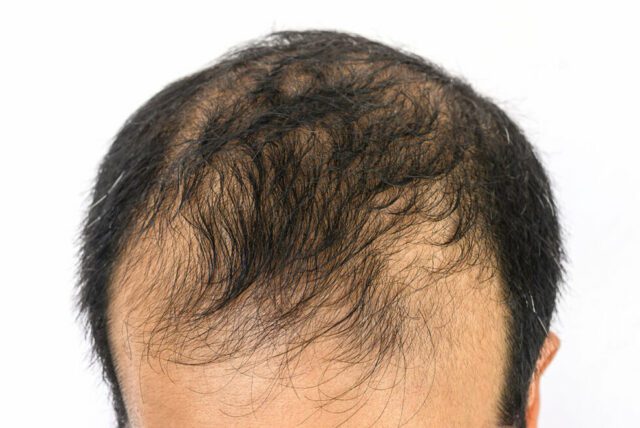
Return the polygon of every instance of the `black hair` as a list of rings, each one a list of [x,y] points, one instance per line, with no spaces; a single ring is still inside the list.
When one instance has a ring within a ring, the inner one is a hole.
[[[198,340],[234,317],[234,303],[251,295],[259,322],[234,324],[236,333],[210,349],[210,363],[260,345],[289,329],[312,332],[290,347],[301,346],[326,334],[340,335],[351,358],[374,352],[381,358],[396,351],[404,336],[401,293],[384,291],[387,247],[418,225],[448,223],[432,236],[431,245],[458,248],[457,256],[430,274],[445,275],[468,264],[486,264],[500,277],[509,317],[509,366],[500,408],[504,423],[523,426],[528,387],[555,307],[563,260],[559,223],[548,177],[522,131],[501,109],[461,81],[420,57],[359,36],[331,31],[276,32],[228,53],[214,65],[171,84],[149,100],[126,121],[101,164],[82,234],[79,303],[112,393],[119,426],[127,425],[127,417],[109,342],[108,314],[114,271],[127,262],[125,252],[150,233],[160,238],[152,242],[172,254],[173,262],[158,267],[158,286],[167,297],[155,313],[155,332],[163,331],[162,338],[197,330]],[[317,308],[337,308],[338,316],[318,322]],[[167,250],[166,242],[183,242]]]

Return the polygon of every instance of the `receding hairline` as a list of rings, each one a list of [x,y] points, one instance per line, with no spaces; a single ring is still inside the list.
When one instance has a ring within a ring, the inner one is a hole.
[[[202,90],[192,95],[193,102],[187,104],[181,113],[175,137],[165,150],[155,189],[149,193],[126,242],[122,248],[137,247],[141,236],[149,231],[154,245],[163,240],[167,242],[177,242],[184,238],[200,213],[189,212],[191,208],[198,210],[202,208],[200,203],[226,205],[232,200],[230,193],[239,194],[247,191],[247,177],[238,177],[238,170],[252,168],[246,154],[236,146],[237,140],[226,143],[209,163],[195,172],[181,171],[182,165],[192,161],[189,147],[205,138],[212,114],[218,120],[229,120],[242,98],[255,89],[256,81],[245,81],[245,77],[257,69],[264,73],[270,74],[269,61],[262,61],[235,72],[244,83],[240,85],[233,85],[226,75],[203,86]],[[367,84],[381,83],[380,89],[386,92],[381,96],[389,105],[381,105],[380,113],[376,108],[370,114],[373,118],[360,117],[358,127],[370,127],[378,114],[385,119],[394,103],[402,109],[408,110],[421,103],[433,109],[433,113],[423,112],[421,118],[428,118],[431,113],[443,129],[446,125],[447,104],[439,92],[441,86],[429,81],[420,81],[414,73],[408,72],[401,79],[389,72],[390,64],[368,64],[358,57],[357,68],[346,72],[340,68],[343,59],[333,64],[323,64],[321,68],[333,70],[331,80],[319,84],[324,85],[343,80],[351,76],[355,82],[369,79]],[[396,191],[392,188],[376,199],[383,204],[395,201],[386,209],[391,212],[394,208],[403,203],[402,198],[422,198],[433,204],[434,217],[431,235],[434,242],[451,240],[451,228],[461,226],[453,224],[451,218],[459,214],[452,205],[459,202],[440,196],[444,192],[457,190],[448,188],[447,175],[452,171],[441,171],[443,179],[436,179],[423,190],[417,184],[413,189]],[[302,162],[310,157],[328,157],[333,149],[332,135],[327,134],[325,127],[320,123],[292,129],[281,137],[299,145],[309,153],[299,154]],[[487,269],[495,268],[495,259],[491,253],[490,245],[485,245],[486,238],[479,238],[481,224],[474,225],[467,238],[460,240],[457,250],[475,253],[466,255],[475,262],[482,261]],[[433,151],[433,157],[440,156],[442,164],[452,161],[453,150],[442,148],[445,143],[427,141],[434,136],[423,135],[425,142],[420,149],[425,158]],[[398,224],[398,228],[379,233],[380,237],[390,244],[402,236],[404,224]],[[185,254],[191,253],[196,238],[192,235],[176,248],[164,249]],[[447,267],[456,268],[464,265],[461,256],[459,260],[448,261]],[[179,181],[188,174],[197,175],[197,179],[187,183]],[[254,204],[249,194],[245,199],[231,202],[237,204]],[[294,82],[300,81],[294,72],[284,71],[285,75]],[[186,192],[193,193],[192,205],[185,201],[184,196]],[[265,174],[275,167],[267,161]],[[238,169],[226,168],[225,164],[241,165]],[[432,275],[445,273],[446,269],[433,270]],[[159,253],[152,248],[143,250],[148,254]],[[279,148],[274,148],[271,155],[277,158]],[[379,157],[394,157],[397,153],[387,153]],[[471,162],[462,160],[462,170]],[[118,265],[126,258],[123,250]],[[300,96],[299,87],[291,96]],[[410,216],[414,218],[420,215],[417,210]],[[248,120],[255,116],[257,112],[250,112]],[[394,66],[394,70],[404,70],[402,66]],[[411,226],[412,218],[406,222],[406,227]],[[284,82],[278,82],[280,89],[284,87]],[[240,117],[240,128],[245,125]],[[232,90],[224,86],[229,84],[233,86]],[[170,262],[165,256],[165,266]],[[258,108],[264,108],[259,101]],[[415,105],[407,107],[407,102]],[[221,81],[224,88],[218,87]],[[397,148],[404,149],[401,143]],[[227,174],[225,179],[221,170]],[[326,182],[332,184],[330,177]],[[225,185],[232,190],[223,189]]]
[[[317,342],[323,343],[337,319],[353,308],[337,305],[342,299],[359,298],[338,287],[321,299],[326,308],[306,307],[289,319],[289,327],[278,326],[284,319],[276,316],[269,320],[273,307],[265,307],[265,300],[240,298],[213,317],[175,313],[185,309],[197,313],[201,308],[190,306],[187,300],[182,306],[174,304],[182,298],[193,299],[191,294],[182,295],[175,288],[194,287],[201,278],[189,277],[188,266],[196,271],[198,263],[208,263],[204,255],[197,256],[199,242],[192,225],[197,221],[189,207],[200,210],[204,199],[208,210],[215,204],[218,215],[231,214],[223,206],[238,209],[227,198],[232,194],[242,193],[246,178],[227,173],[229,178],[223,183],[218,173],[228,164],[244,162],[243,155],[230,140],[228,147],[209,163],[214,173],[203,169],[198,188],[188,189],[199,197],[183,206],[179,201],[185,189],[178,186],[173,189],[176,199],[162,199],[162,215],[148,219],[142,214],[120,257],[113,279],[111,295],[114,303],[110,318],[114,318],[114,311],[125,311],[115,317],[132,329],[126,335],[134,335],[147,346],[139,350],[145,357],[182,364],[220,364],[230,360],[242,360],[271,348],[283,367]],[[436,220],[422,220],[414,225],[408,219],[407,230],[399,227],[380,234],[376,250],[367,255],[381,261],[377,288],[369,298],[375,301],[378,324],[388,327],[366,330],[357,323],[338,334],[333,342],[336,360],[359,367],[362,377],[372,376],[394,357],[433,353],[433,340],[454,343],[447,335],[461,335],[465,329],[446,326],[455,315],[450,310],[475,291],[466,275],[473,275],[481,301],[492,300],[497,304],[481,307],[484,312],[491,306],[490,325],[482,325],[496,332],[502,344],[492,343],[506,353],[506,329],[508,314],[503,303],[503,289],[494,273],[495,259],[479,237],[479,224],[468,236],[449,246],[437,244],[451,239],[456,211],[444,216],[452,201],[440,196],[447,190],[447,182],[434,180],[431,189],[415,189],[382,194],[377,200],[383,204],[397,198],[386,210],[387,217],[404,202],[402,198],[421,197],[435,213],[438,203],[443,205]],[[203,138],[212,111],[228,114],[247,91],[236,88],[233,95],[210,84],[194,97],[195,102],[187,108],[177,137],[167,151],[164,177],[179,170],[174,167],[189,155],[189,145]],[[384,95],[386,110],[397,101],[397,113],[410,108],[406,102],[422,103],[437,110],[444,127],[445,109],[438,86],[430,82],[421,82],[409,73],[404,78],[394,77],[395,86],[384,82],[392,77],[385,64],[379,79],[389,90]],[[322,145],[332,149],[331,135],[320,125],[296,130],[282,138],[309,145],[311,136],[315,145],[309,148],[310,154],[320,157],[329,155]],[[368,261],[357,257],[338,272],[329,272],[326,281],[344,281]],[[284,281],[281,275],[260,281],[254,288],[273,286],[273,282]],[[374,65],[358,62],[358,73],[369,73]],[[438,339],[419,328],[432,328],[439,325]],[[458,290],[450,281],[464,277],[464,286]],[[360,127],[372,126],[372,119],[361,118]],[[369,343],[354,341],[354,337],[368,335]],[[147,211],[158,210],[153,195]],[[288,96],[295,97],[305,90],[298,86]],[[261,310],[265,311],[259,322],[250,318]],[[412,321],[425,313],[429,313],[433,319]],[[390,112],[383,109],[372,113],[384,118]],[[427,139],[436,137],[425,135],[425,152],[430,150]],[[290,79],[298,83],[297,75],[286,72]],[[506,372],[506,355],[499,366]],[[467,312],[461,319],[478,317]],[[399,258],[403,263],[384,265]],[[228,186],[233,190],[225,195],[223,186]],[[268,294],[261,299],[276,298]],[[194,342],[194,337],[207,339]],[[311,299],[302,292],[302,299]],[[443,302],[452,306],[443,309]],[[353,76],[360,81],[365,76]],[[277,148],[271,154],[277,158]],[[444,155],[444,162],[452,155]],[[383,221],[381,217],[370,221]],[[419,217],[417,210],[412,216]]]
[[[112,346],[125,395],[131,411],[145,406],[139,400],[144,396],[148,403],[191,390],[203,395],[208,406],[230,417],[227,423],[235,423],[245,416],[270,417],[269,405],[289,395],[288,390],[302,391],[297,402],[292,396],[288,408],[309,408],[310,415],[320,410],[335,414],[345,413],[345,419],[357,416],[382,418],[375,406],[363,414],[365,402],[378,403],[412,390],[412,397],[403,396],[400,415],[394,405],[385,405],[387,417],[396,417],[408,426],[420,420],[450,423],[471,413],[489,423],[500,424],[500,401],[508,365],[507,343],[509,316],[500,282],[477,265],[416,286],[424,276],[413,272],[398,272],[384,279],[380,284],[409,291],[399,302],[401,310],[393,314],[407,318],[401,323],[390,317],[385,326],[398,329],[399,344],[392,349],[349,348],[349,335],[304,337],[316,334],[323,321],[320,316],[309,320],[293,333],[284,329],[280,335],[268,336],[259,345],[252,341],[231,349],[221,346],[227,339],[235,340],[240,330],[246,335],[259,330],[260,326],[245,322],[254,314],[254,306],[236,301],[218,315],[227,319],[215,340],[195,343],[192,337],[182,336],[166,342],[152,342],[154,323],[149,324],[149,309],[155,302],[146,297],[142,311],[132,308],[127,293],[116,295],[110,310]],[[405,268],[417,263],[432,263],[428,245],[412,243],[390,258]],[[145,264],[141,263],[127,274],[115,273],[114,280],[117,289],[124,284],[146,288]],[[495,413],[487,415],[472,405],[481,399]],[[467,401],[463,407],[448,394],[465,397]],[[149,385],[132,387],[141,375]],[[197,333],[201,334],[210,328],[205,320]],[[250,385],[250,389],[234,399],[229,399]],[[356,325],[349,334],[361,334]],[[188,349],[175,350],[189,342]],[[372,341],[379,341],[381,337],[371,336]],[[477,386],[469,390],[469,382]]]
[[[161,92],[136,114],[136,121],[127,123],[110,152],[110,158],[105,159],[105,165],[113,164],[121,170],[105,169],[96,188],[107,194],[96,193],[97,205],[104,201],[120,210],[123,206],[114,205],[113,200],[126,206],[136,199],[141,199],[143,203],[137,205],[138,215],[119,215],[115,236],[125,237],[116,240],[119,250],[112,251],[108,244],[105,251],[120,255],[117,261],[106,261],[116,268],[123,266],[128,243],[137,238],[135,230],[127,218],[143,218],[146,207],[155,217],[158,207],[166,215],[165,209],[181,199],[181,194],[197,194],[198,184],[184,178],[198,168],[193,168],[199,156],[208,155],[204,150],[189,150],[188,145],[205,146],[215,140],[221,122],[226,125],[225,130],[234,133],[246,123],[253,127],[255,109],[237,109],[233,97],[227,98],[233,91],[218,96],[217,101],[231,101],[206,105],[218,89],[211,90],[211,82],[226,78],[232,83],[241,74],[250,82],[255,76],[261,90],[247,95],[263,96],[262,101],[268,101],[271,96],[276,95],[275,105],[288,97],[305,96],[305,88],[309,83],[308,75],[301,79],[292,79],[297,84],[274,86],[280,71],[302,59],[311,59],[314,53],[321,53],[323,61],[337,53],[364,51],[382,61],[396,61],[399,66],[422,73],[434,92],[444,89],[441,95],[453,98],[440,98],[439,107],[453,106],[452,111],[443,110],[451,120],[446,121],[450,128],[448,135],[457,146],[465,139],[481,143],[487,152],[480,150],[478,161],[488,175],[478,190],[489,192],[480,197],[480,202],[498,204],[498,209],[481,208],[489,217],[492,229],[478,241],[486,245],[482,254],[487,265],[508,277],[509,283],[503,284],[511,315],[515,316],[510,344],[513,357],[509,391],[505,396],[508,402],[505,409],[518,420],[522,418],[523,397],[526,397],[526,386],[533,363],[526,355],[534,355],[541,342],[540,335],[536,334],[534,339],[523,338],[523,329],[533,326],[533,330],[544,330],[553,309],[556,282],[560,274],[558,262],[561,256],[557,232],[557,222],[546,179],[522,134],[495,105],[477,96],[470,88],[419,58],[355,36],[325,32],[279,33],[256,45],[233,53],[213,67],[175,84]],[[83,305],[88,311],[99,354],[105,363],[105,370],[112,381],[109,350],[104,348],[103,321],[106,317],[94,309],[95,305],[105,308],[100,297],[85,294]],[[504,234],[523,232],[531,220],[511,219],[515,222],[505,227],[504,222],[515,210],[528,217],[542,218],[531,231],[540,234],[540,239],[523,237],[523,245],[532,244],[529,252],[513,247],[518,244],[509,240]],[[106,242],[97,232],[108,226],[111,235],[111,223],[99,222],[104,212],[93,209],[85,232],[91,242]],[[348,92],[339,93],[339,88],[329,85],[325,100],[321,101],[321,111],[326,112],[326,101],[342,102],[349,97]],[[515,189],[508,181],[517,182],[515,187],[525,195],[505,202],[495,198]],[[244,73],[246,64],[257,64],[263,61],[260,66],[273,66],[273,69]],[[529,267],[519,263],[535,252],[543,258]],[[123,143],[145,150],[129,160],[115,160],[133,154]],[[84,274],[99,287],[107,282],[85,269]],[[272,130],[288,126],[286,121],[277,126],[273,116],[262,116],[269,122]],[[402,124],[416,133],[416,124],[401,117],[395,124]],[[228,119],[235,114],[235,118],[245,118],[235,130]],[[513,166],[526,161],[524,178]],[[180,177],[178,186],[171,186],[171,174]],[[531,280],[542,288],[538,290],[523,283]],[[138,173],[135,169],[136,164],[151,172]],[[83,262],[92,261],[93,253],[87,252]],[[463,211],[461,217],[473,218],[473,212]],[[107,266],[112,283],[117,282],[111,268]],[[337,110],[345,112],[351,107],[343,103]],[[100,243],[94,250],[87,245],[87,251],[103,251]],[[359,89],[365,89],[373,82],[365,80]],[[268,114],[282,115],[281,106]],[[474,207],[462,198],[460,202],[468,209]],[[176,166],[167,176],[166,164]],[[476,223],[472,221],[466,225],[475,231],[482,230],[473,227]],[[457,186],[445,188],[449,195]],[[517,180],[527,180],[527,189]],[[144,196],[131,198],[132,191]],[[309,106],[319,99],[308,98]],[[166,221],[166,216],[159,215],[160,223]],[[249,134],[241,133],[240,138],[249,138]],[[95,286],[85,287],[84,294]],[[170,197],[163,196],[163,191],[168,191]],[[215,104],[226,106],[216,110]],[[388,119],[383,110],[382,121]],[[372,85],[372,92],[381,87]],[[101,289],[96,290],[102,294],[108,287]],[[504,172],[490,169],[505,168]],[[205,103],[192,102],[198,98]],[[144,142],[133,144],[138,138]],[[470,197],[474,192],[468,192],[465,197]],[[175,162],[176,159],[192,162]],[[548,276],[542,272],[550,269]],[[533,314],[528,314],[533,304]],[[300,70],[294,70],[294,78]],[[506,160],[513,154],[514,160]],[[345,86],[350,91],[354,86]],[[172,144],[182,139],[181,144]],[[91,228],[97,223],[98,228]]]

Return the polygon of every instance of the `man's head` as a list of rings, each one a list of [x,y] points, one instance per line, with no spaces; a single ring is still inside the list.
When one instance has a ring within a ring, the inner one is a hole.
[[[562,270],[562,252],[558,220],[548,180],[533,150],[518,127],[494,104],[425,60],[360,37],[334,32],[281,32],[233,52],[213,66],[174,83],[152,98],[126,122],[101,165],[83,235],[80,299],[106,379],[111,384],[119,425],[150,426],[485,426],[504,424],[523,426],[536,418],[538,376],[558,345],[548,332]]]

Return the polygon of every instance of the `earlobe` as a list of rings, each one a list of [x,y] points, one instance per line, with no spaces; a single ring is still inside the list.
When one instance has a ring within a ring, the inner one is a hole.
[[[540,378],[555,356],[560,346],[560,341],[556,333],[550,332],[546,338],[537,361],[535,371],[530,386],[528,396],[528,401],[526,413],[526,428],[536,428],[540,406]]]

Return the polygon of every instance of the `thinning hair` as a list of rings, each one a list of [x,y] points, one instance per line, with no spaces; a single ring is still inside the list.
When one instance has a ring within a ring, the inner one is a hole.
[[[119,425],[125,426],[127,418],[109,340],[108,325],[115,273],[142,266],[153,285],[127,291],[133,305],[146,305],[150,330],[146,340],[150,353],[171,350],[171,360],[192,364],[219,362],[279,342],[291,353],[326,337],[340,337],[339,360],[370,364],[372,371],[427,331],[414,331],[406,322],[408,299],[406,277],[389,263],[390,255],[417,238],[416,228],[430,231],[420,241],[443,251],[448,257],[420,268],[419,282],[425,287],[469,266],[480,266],[491,277],[499,278],[508,314],[509,367],[501,400],[503,422],[523,426],[528,387],[554,310],[563,258],[558,220],[548,178],[531,145],[516,124],[490,100],[477,94],[470,86],[420,57],[355,35],[326,31],[277,32],[228,53],[214,65],[167,86],[130,117],[119,132],[99,170],[82,237],[79,301],[112,394]]]

